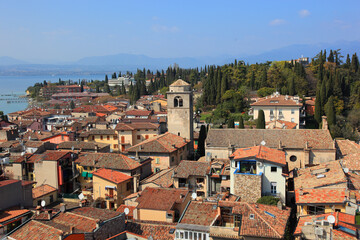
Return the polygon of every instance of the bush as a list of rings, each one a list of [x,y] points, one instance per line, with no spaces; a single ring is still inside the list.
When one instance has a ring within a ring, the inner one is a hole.
[[[261,197],[261,198],[257,200],[257,203],[261,204],[270,205],[277,205],[277,204],[279,200],[278,198],[271,196],[265,196]]]

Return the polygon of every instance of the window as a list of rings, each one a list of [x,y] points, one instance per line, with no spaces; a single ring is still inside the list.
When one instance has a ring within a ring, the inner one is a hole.
[[[171,157],[171,162],[174,162],[175,158],[173,157]]]
[[[132,183],[130,182],[128,182],[126,186],[127,187],[127,191],[130,191],[132,188]]]
[[[291,122],[295,122],[295,119],[293,118],[291,118]]]
[[[94,141],[95,140],[95,136],[92,136],[92,140]]]
[[[277,167],[271,167],[271,172],[277,172]]]
[[[155,173],[156,173],[160,171],[160,168],[156,168],[154,169]]]
[[[122,151],[121,149],[122,152],[125,151],[125,146],[123,144],[121,147]]]
[[[140,140],[141,136],[139,135],[137,135],[137,139]]]
[[[295,114],[295,109],[291,109],[291,114]]]
[[[273,110],[274,109],[270,109],[270,115],[274,115]]]
[[[103,140],[103,136],[101,134],[100,139],[101,140]]]
[[[118,147],[118,144],[114,144],[113,147],[115,149],[119,148]]]
[[[113,138],[113,140],[117,140],[117,135],[114,135]]]
[[[159,158],[155,158],[155,163],[158,164],[159,164]]]
[[[54,202],[53,201],[53,195],[50,195],[50,203]]]
[[[290,157],[290,161],[295,162],[297,159],[298,158],[294,155],[293,155],[291,156]]]
[[[269,183],[271,184],[271,192],[272,194],[276,194],[277,193],[276,186],[277,188],[277,184],[278,183],[274,182]]]
[[[149,135],[145,135],[145,139],[149,139]]]
[[[123,136],[121,136],[121,143],[125,143],[125,137]]]
[[[256,174],[256,161],[241,161],[239,162],[240,164],[240,173]]]
[[[240,226],[241,218],[243,216],[239,215],[234,215],[234,227],[239,227]]]
[[[183,105],[183,101],[181,97],[180,96],[176,96],[174,99],[174,107],[182,107]]]
[[[107,136],[107,140],[110,140],[110,136]]]
[[[41,200],[38,200],[37,203],[38,206],[41,206]]]
[[[198,183],[204,183],[204,178],[197,178],[196,181]]]
[[[325,206],[308,206],[307,211],[307,212],[309,215],[324,214],[325,212]]]
[[[86,166],[84,166],[84,170],[87,170],[89,168]]]

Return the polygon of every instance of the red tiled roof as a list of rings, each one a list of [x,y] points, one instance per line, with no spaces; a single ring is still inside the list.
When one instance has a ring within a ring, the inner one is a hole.
[[[134,206],[128,206],[123,204],[121,205],[117,208],[116,212],[124,213],[124,211],[127,207],[129,210],[129,214],[126,216],[131,219],[133,218],[133,211],[137,208]]]
[[[129,116],[149,116],[152,112],[153,111],[141,110],[129,110],[131,111],[126,111],[126,115]]]
[[[82,166],[90,166],[98,168],[104,168],[122,170],[132,170],[137,168],[141,166],[146,163],[140,163],[122,154],[110,153],[85,153],[80,155],[78,159],[75,162]]]
[[[298,189],[295,190],[295,194],[296,204],[312,204],[316,203],[327,204],[335,204],[333,203],[341,204],[345,204],[345,198],[346,194],[345,189],[339,188],[319,188],[315,189],[303,189],[303,195],[300,195],[300,190]]]
[[[4,186],[12,184],[18,182],[20,182],[20,180],[4,180],[0,181],[0,188]]]
[[[175,203],[179,203],[183,202],[186,198],[187,194],[189,194],[188,190],[181,189],[165,188],[154,188],[146,187],[142,192],[140,196],[135,201],[139,203],[136,209],[143,209],[162,210],[167,211],[172,210]]]
[[[158,136],[144,141],[127,149],[126,151],[129,152],[134,152],[138,151],[139,152],[166,153],[170,153],[176,151],[176,150],[185,146],[190,142],[190,140],[186,140],[182,137],[169,132],[166,133]]]
[[[274,123],[275,125],[274,124],[273,128],[280,129],[295,129],[297,125],[297,123],[293,122],[286,121],[280,120],[274,120],[276,121],[272,121],[266,122],[266,128],[270,128],[269,124]]]
[[[5,209],[7,210],[0,211],[0,225],[6,225],[8,221],[13,220],[19,218],[24,215],[32,213],[30,212],[32,211],[25,209],[20,209],[16,207],[15,208]]]
[[[115,129],[115,130],[120,131],[124,130],[125,131],[129,131],[141,129],[155,129],[155,130],[159,129],[159,124],[157,124],[149,122],[131,122],[129,123],[125,122],[121,122],[123,123],[118,123]]]
[[[209,173],[210,169],[210,162],[202,162],[194,161],[182,160],[178,166],[176,168],[174,172],[174,176],[172,177],[181,178],[187,178],[190,176],[202,176],[204,177]]]
[[[97,176],[104,179],[114,183],[118,184],[127,180],[132,179],[132,177],[118,171],[116,171],[109,169],[102,168],[100,169],[99,169],[94,172],[93,173],[94,176]]]
[[[251,158],[255,158],[283,165],[286,165],[285,152],[279,150],[273,149],[260,145],[261,146],[256,146],[248,148],[241,148],[236,150],[230,157],[233,157],[235,161],[236,160],[246,159]]]
[[[356,240],[359,239],[355,236],[349,234],[337,229],[333,229],[332,234],[333,232],[333,240]]]
[[[175,230],[176,226],[172,225],[168,225],[156,223],[157,224],[150,223],[146,223],[134,222],[136,221],[130,222],[128,221],[126,224],[126,228],[128,231],[136,234],[142,236],[147,239],[151,236],[155,240],[173,240],[175,236],[175,233],[171,234],[169,233],[171,229]]]
[[[63,233],[64,232],[60,230],[35,220],[32,220],[11,234],[10,237],[11,237],[18,240],[36,240],[40,239],[55,240],[59,240],[59,235],[60,237]]]
[[[346,139],[344,140],[336,140],[336,145],[342,157],[350,154],[359,153],[360,151],[360,145],[350,140]]]
[[[342,161],[342,165],[352,171],[360,171],[360,152],[358,153],[354,153],[345,155],[341,160]]]
[[[294,179],[295,188],[298,189],[301,187],[305,189],[308,188],[322,187],[331,185],[348,183],[339,161],[330,161],[330,162],[319,164],[319,165],[298,170],[297,175]]]
[[[173,184],[173,180],[172,176],[174,172],[175,168],[174,166],[173,168],[169,169],[162,170],[159,172],[150,176],[147,178],[141,181],[141,185],[144,185],[150,183],[157,185],[157,186],[167,188],[172,186]]]
[[[192,224],[197,225],[210,226],[216,217],[220,212],[217,207],[217,203],[200,202],[192,201],[188,206],[186,210],[180,223],[183,224]]]
[[[70,154],[72,152],[67,151],[63,151],[47,150],[47,151],[41,154],[34,154],[30,156],[25,160],[28,162],[34,162],[49,161],[58,161]],[[20,158],[17,160],[18,161]]]
[[[300,107],[303,105],[298,101],[294,100],[292,96],[288,96],[281,95],[277,96],[269,96],[262,98],[258,99],[257,102],[251,104],[251,106],[295,106]]]
[[[34,199],[36,199],[43,196],[53,192],[57,191],[57,189],[47,184],[45,184],[40,186],[39,186],[32,189],[33,200]]]

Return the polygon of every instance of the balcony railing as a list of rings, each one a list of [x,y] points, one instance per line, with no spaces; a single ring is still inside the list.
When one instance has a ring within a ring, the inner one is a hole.
[[[108,200],[112,201],[116,199],[115,198],[113,194],[105,194],[105,199]]]

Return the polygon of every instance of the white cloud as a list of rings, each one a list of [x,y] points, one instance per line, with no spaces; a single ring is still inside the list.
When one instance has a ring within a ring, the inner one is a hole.
[[[152,27],[152,31],[157,32],[165,32],[174,33],[179,31],[179,28],[175,26],[171,26],[159,25],[153,25]]]
[[[310,11],[306,9],[301,10],[299,12],[299,16],[303,18],[304,18],[310,15]]]
[[[283,19],[276,19],[272,20],[269,24],[271,26],[276,26],[281,25],[286,23],[287,22]]]

